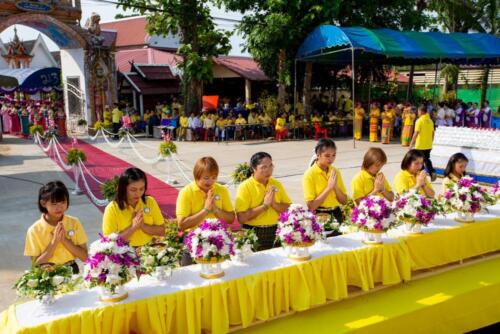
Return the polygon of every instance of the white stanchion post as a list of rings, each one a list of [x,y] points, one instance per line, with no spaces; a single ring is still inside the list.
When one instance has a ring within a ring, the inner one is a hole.
[[[170,175],[171,173],[171,166],[172,160],[173,158],[171,153],[166,159],[167,169],[167,177],[165,182],[170,185],[174,185],[178,184],[178,181]]]
[[[79,187],[79,181],[80,175],[79,166],[79,162],[73,165],[73,172],[75,179],[75,187],[73,191],[72,192],[73,195],[80,195],[83,193],[81,189]]]

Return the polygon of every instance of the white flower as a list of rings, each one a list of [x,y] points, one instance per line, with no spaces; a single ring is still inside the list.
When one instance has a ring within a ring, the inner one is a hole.
[[[150,255],[151,256],[148,256],[145,260],[145,265],[153,265],[155,261],[155,258],[154,257]]]
[[[64,282],[64,277],[57,275],[52,278],[51,282],[53,286],[58,286],[62,283]]]
[[[121,277],[117,275],[108,274],[106,278],[106,282],[109,284],[114,285],[120,284],[121,280]]]
[[[28,279],[27,285],[28,287],[33,288],[37,287],[38,285],[38,280],[34,279],[30,279],[29,281]]]

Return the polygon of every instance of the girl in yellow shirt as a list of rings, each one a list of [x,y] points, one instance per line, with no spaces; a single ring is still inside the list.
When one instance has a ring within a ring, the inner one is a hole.
[[[386,105],[384,105],[384,110],[381,115],[382,120],[381,141],[382,144],[389,144],[390,140],[390,135],[391,135],[390,131],[392,122],[392,114],[390,110],[389,111],[389,107],[386,103]]]
[[[380,116],[380,110],[376,102],[373,102],[370,111],[370,129],[369,140],[370,142],[374,142],[378,141],[378,124]]]
[[[356,103],[356,107],[354,110],[354,138],[357,140],[361,140],[362,136],[362,131],[363,119],[365,112],[365,111],[362,107],[361,103],[357,102],[359,103]]]
[[[309,209],[332,216],[341,224],[344,220],[340,206],[346,204],[347,198],[345,186],[340,171],[332,165],[335,161],[337,149],[333,140],[324,138],[319,140],[315,148],[316,159],[311,166],[305,173],[303,177],[303,181],[304,198]]]
[[[103,234],[108,235],[114,233],[118,233],[121,237],[129,242],[131,246],[138,247],[142,246],[150,242],[154,236],[165,236],[164,218],[158,205],[154,198],[146,195],[147,187],[147,178],[145,173],[141,170],[137,168],[129,168],[120,175],[117,192],[115,200],[109,203],[105,209],[103,217]]]
[[[42,214],[40,219],[31,226],[27,231],[24,255],[32,258],[33,264],[38,265],[48,263],[52,263],[58,265],[66,264],[71,266],[76,275],[79,271],[75,259],[79,259],[84,262],[87,257],[87,236],[81,223],[77,218],[65,215],[69,205],[69,194],[65,185],[60,181],[46,183],[39,191],[38,204],[39,209]]]
[[[246,229],[253,229],[256,233],[259,243],[259,250],[268,249],[274,247],[275,236],[277,227],[277,222],[280,214],[288,209],[291,201],[284,188],[280,182],[272,177],[274,167],[271,156],[265,152],[258,152],[253,155],[250,160],[250,164],[252,171],[252,176],[240,184],[237,191],[235,202],[235,209],[239,223]]]
[[[427,174],[423,169],[424,161],[424,157],[423,153],[415,149],[411,149],[406,154],[401,164],[401,171],[396,175],[393,186],[397,194],[402,194],[412,189],[414,189],[420,194],[427,197],[432,198],[436,195],[428,179]]]
[[[412,112],[411,108],[408,104],[407,106],[403,111],[403,129],[401,138],[402,144],[402,146],[408,146],[410,145],[413,134],[413,129],[416,116],[414,112]]]
[[[452,155],[450,158],[444,171],[443,186],[443,192],[447,191],[447,184],[458,182],[462,177],[466,175],[466,170],[468,163],[468,158],[464,154],[459,152]]]
[[[195,165],[193,171],[194,181],[184,187],[179,193],[176,205],[176,213],[179,229],[183,231],[189,230],[196,227],[206,219],[215,218],[222,220],[229,224],[233,223],[235,216],[233,208],[227,188],[216,182],[220,171],[217,162],[211,157],[203,157],[198,160]],[[191,264],[192,260],[188,252],[184,252],[181,263],[183,266]]]
[[[363,198],[373,195],[375,195],[383,197],[390,201],[394,200],[394,194],[388,182],[383,173],[380,172],[382,168],[387,162],[387,157],[385,153],[382,149],[372,147],[365,153],[361,171],[356,174],[351,181],[351,187],[353,198],[358,205]]]

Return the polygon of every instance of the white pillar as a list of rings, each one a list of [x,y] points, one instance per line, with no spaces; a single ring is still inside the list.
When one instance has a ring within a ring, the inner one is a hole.
[[[251,97],[251,81],[249,79],[245,79],[245,99],[246,103],[250,103]]]
[[[141,94],[139,95],[140,105],[140,114],[142,118],[144,115],[143,99],[143,94]]]

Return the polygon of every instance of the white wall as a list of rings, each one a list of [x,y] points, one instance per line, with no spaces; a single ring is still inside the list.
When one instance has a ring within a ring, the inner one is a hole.
[[[83,102],[84,104],[85,115],[86,121],[90,123],[91,116],[90,113],[89,106],[86,100],[89,95],[88,93],[86,77],[85,73],[84,49],[60,49],[61,63],[61,68],[62,72],[63,82],[67,81],[67,77],[80,77],[80,89],[84,94],[85,98]],[[66,115],[68,120],[70,120],[68,106],[68,101],[67,94],[72,94],[67,92],[65,87],[64,95],[65,99],[65,109]]]
[[[48,49],[45,47],[40,43],[36,43],[31,53],[33,56],[32,61],[31,59],[30,67],[37,68],[56,67],[57,65],[54,61],[53,57],[48,53]]]

